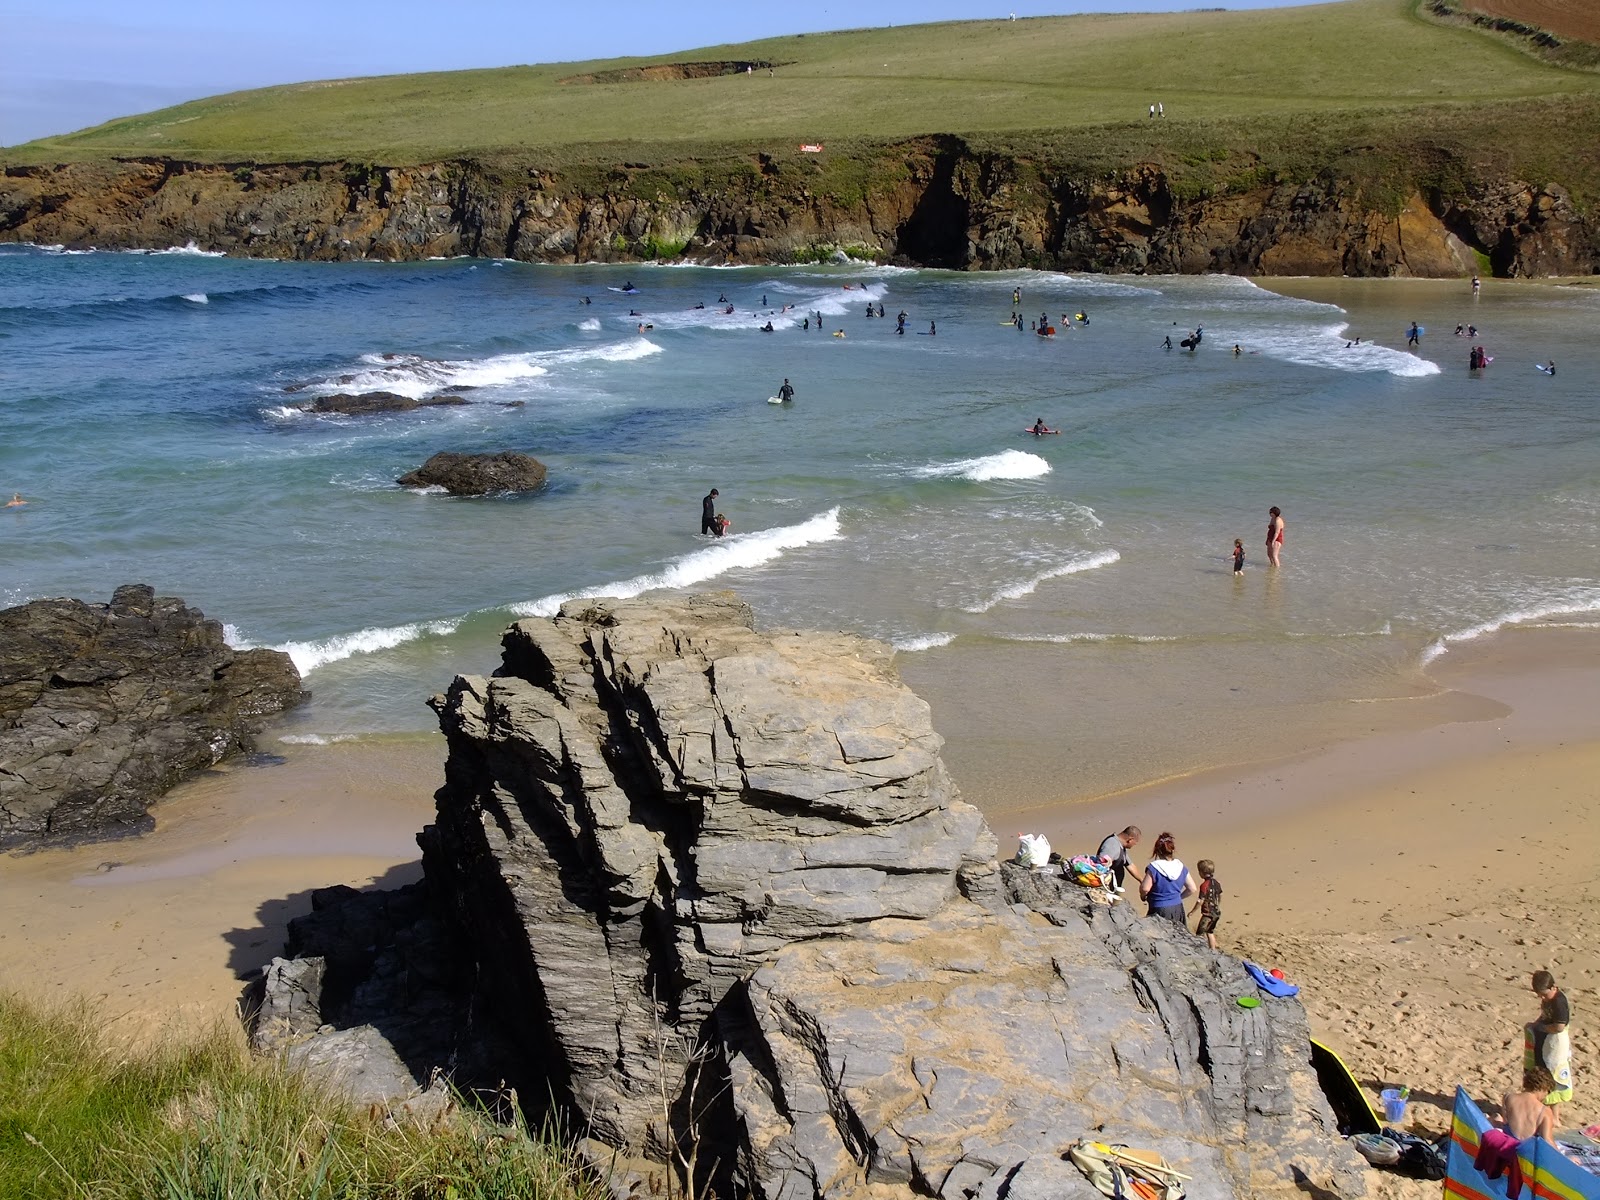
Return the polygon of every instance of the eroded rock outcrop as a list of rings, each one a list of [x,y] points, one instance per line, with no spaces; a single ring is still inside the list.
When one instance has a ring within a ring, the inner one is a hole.
[[[688,258],[711,262],[804,262],[835,248],[906,264],[971,269],[1036,268],[1117,273],[1226,272],[1263,275],[1462,276],[1478,268],[1477,252],[1487,256],[1496,275],[1588,274],[1600,269],[1600,227],[1561,182],[1487,161],[1475,151],[1419,143],[1409,164],[1379,186],[1356,182],[1369,172],[1371,147],[1328,133],[1326,142],[1307,147],[1299,130],[1278,133],[1295,151],[1206,151],[1206,169],[1134,158],[1109,169],[1087,150],[1055,152],[1046,144],[984,149],[957,135],[932,135],[860,150],[861,180],[843,185],[805,155],[731,152],[671,168],[634,164],[566,171],[465,160],[389,166],[350,163],[212,164],[158,160],[8,166],[0,180],[0,240],[124,249],[187,244],[244,256],[314,259],[416,259],[463,254],[560,263]],[[1293,179],[1266,164],[1280,158],[1294,163]],[[1494,133],[1468,130],[1468,143],[1496,141]],[[1262,136],[1252,128],[1236,134],[1245,146]]]
[[[479,496],[499,493],[533,491],[544,485],[547,473],[545,466],[532,456],[517,452],[470,454],[446,451],[434,454],[418,468],[400,477],[397,481],[402,486],[419,488],[434,486],[443,488],[452,495]]]
[[[756,631],[747,606],[722,593],[667,601],[575,600],[554,619],[520,621],[505,634],[503,666],[493,677],[462,677],[433,701],[450,747],[435,823],[421,834],[426,880],[419,890],[383,896],[319,895],[319,912],[290,926],[301,960],[275,960],[259,992],[258,1044],[283,1049],[365,1100],[411,1103],[435,1067],[497,1071],[528,1097],[548,1095],[593,1139],[591,1161],[625,1187],[692,1163],[697,1184],[753,1200],[1000,1200],[1097,1195],[1062,1156],[1083,1135],[1158,1149],[1189,1176],[1193,1200],[1364,1195],[1363,1163],[1341,1141],[1312,1069],[1306,1015],[1294,999],[1241,1008],[1235,998],[1260,994],[1241,964],[1165,921],[1148,920],[1064,881],[996,862],[993,835],[947,779],[926,705],[899,683],[888,646],[843,634]]]
[[[425,407],[447,407],[464,405],[468,401],[458,396],[443,395],[420,399],[386,391],[375,391],[363,393],[340,393],[318,397],[303,406],[305,411],[321,415],[365,416],[381,413],[411,411]]]
[[[147,585],[124,585],[106,606],[70,599],[39,600],[0,612],[0,847],[28,847],[52,841],[118,836],[149,827],[148,805],[180,780],[250,746],[260,719],[303,700],[299,674],[286,654],[266,649],[236,650],[225,643],[221,624],[172,597],[157,597]]]

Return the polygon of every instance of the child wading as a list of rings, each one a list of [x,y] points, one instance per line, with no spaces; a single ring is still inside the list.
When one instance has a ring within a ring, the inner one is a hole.
[[[1245,551],[1242,544],[1242,540],[1235,538],[1233,550],[1233,573],[1238,576],[1243,574],[1245,559]]]
[[[1191,912],[1199,911],[1201,915],[1195,931],[1197,935],[1205,937],[1208,947],[1214,950],[1218,948],[1215,930],[1220,918],[1220,903],[1223,892],[1222,886],[1215,876],[1215,866],[1213,860],[1201,860],[1196,865],[1202,881],[1199,886],[1198,898]],[[1242,548],[1237,553],[1242,559]]]

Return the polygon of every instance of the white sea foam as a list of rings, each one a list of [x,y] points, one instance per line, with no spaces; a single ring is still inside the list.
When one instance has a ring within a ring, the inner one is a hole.
[[[1008,450],[996,454],[946,463],[936,463],[915,469],[910,473],[919,478],[960,478],[977,481],[1038,478],[1051,472],[1051,465],[1040,456],[1024,451]]]
[[[1430,644],[1422,653],[1420,664],[1425,667],[1447,652],[1452,645],[1495,633],[1508,627],[1546,620],[1550,618],[1600,612],[1600,589],[1582,589],[1575,594],[1538,603],[1501,614],[1458,631],[1447,634]]]
[[[797,525],[732,535],[666,564],[659,572],[643,574],[625,580],[570,592],[558,593],[510,606],[513,613],[526,616],[554,616],[566,600],[601,597],[629,598],[649,591],[688,587],[736,569],[757,567],[777,558],[786,550],[840,538],[839,508],[835,507]]]
[[[592,332],[598,332],[601,328],[601,323],[599,319],[591,317],[579,322],[577,328],[583,331]]]
[[[183,294],[182,299],[189,302],[203,305],[209,303],[209,297],[204,293]]]
[[[1079,632],[1062,634],[1002,634],[1003,640],[1022,642],[1062,644],[1091,643],[1159,644],[1179,641],[1179,637],[1168,635],[1145,635],[1114,633],[1110,634],[1102,633]]]
[[[724,312],[726,305],[661,312],[643,310],[644,316],[620,316],[615,319],[624,323],[646,322],[662,329],[699,328],[752,331],[770,322],[776,330],[796,327],[819,312],[825,317],[840,317],[859,312],[869,300],[875,302],[886,294],[886,286],[879,284],[855,285],[847,290],[841,286],[820,291],[815,284],[773,281],[741,290],[732,314]],[[769,305],[752,308],[749,293],[760,287],[768,293]],[[787,312],[780,311],[785,303],[792,305]],[[779,303],[770,303],[777,296]]]
[[[1004,587],[980,603],[966,607],[965,611],[976,614],[987,612],[1005,601],[1018,599],[1031,593],[1041,584],[1049,580],[1112,565],[1120,560],[1120,553],[1114,549],[1108,549],[1077,557],[1049,569],[1029,579]]]
[[[954,641],[957,635],[953,633],[943,632],[925,635],[904,637],[893,639],[891,644],[897,652],[915,652],[945,646]]]
[[[330,745],[358,740],[358,735],[351,734],[335,735],[324,735],[312,733],[305,734],[291,734],[280,736],[277,741],[284,744],[299,745]]]
[[[216,258],[225,257],[225,253],[220,251],[207,251],[199,248],[196,242],[192,240],[182,246],[176,246],[160,249],[138,250],[131,252],[152,255],[181,255]]]
[[[1415,378],[1441,374],[1439,364],[1410,353],[1364,340],[1356,346],[1345,335],[1349,327],[1346,322],[1309,329],[1277,327],[1262,331],[1245,329],[1238,332],[1222,331],[1216,335],[1217,345],[1225,347],[1237,342],[1266,356],[1298,365],[1355,372],[1386,372],[1395,376]]]
[[[363,369],[323,380],[303,389],[310,395],[387,391],[419,400],[453,388],[496,388],[548,375],[552,367],[591,362],[621,363],[635,361],[660,353],[662,348],[646,339],[638,337],[606,345],[499,355],[470,360],[438,360],[410,354],[370,354],[362,356]]]
[[[389,649],[428,635],[442,636],[454,632],[460,623],[459,619],[409,623],[397,626],[369,628],[320,640],[299,642],[293,641],[277,645],[272,648],[288,653],[302,676],[320,667],[360,654],[367,654]]]

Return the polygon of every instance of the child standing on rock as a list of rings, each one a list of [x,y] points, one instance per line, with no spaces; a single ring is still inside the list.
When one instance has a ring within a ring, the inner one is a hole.
[[[1191,911],[1191,916],[1197,910],[1201,915],[1195,931],[1197,935],[1205,938],[1209,948],[1215,951],[1218,947],[1215,930],[1220,918],[1220,903],[1223,890],[1215,875],[1215,863],[1211,860],[1200,860],[1196,865],[1201,878],[1197,900]]]

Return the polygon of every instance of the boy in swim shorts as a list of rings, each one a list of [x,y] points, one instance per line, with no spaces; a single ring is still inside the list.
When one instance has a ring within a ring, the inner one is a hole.
[[[1205,938],[1209,948],[1215,951],[1218,947],[1215,930],[1220,919],[1220,903],[1223,891],[1222,886],[1215,876],[1215,863],[1211,860],[1201,860],[1195,865],[1201,878],[1197,900],[1191,911],[1191,916],[1197,910],[1201,915],[1195,930],[1196,934]]]

